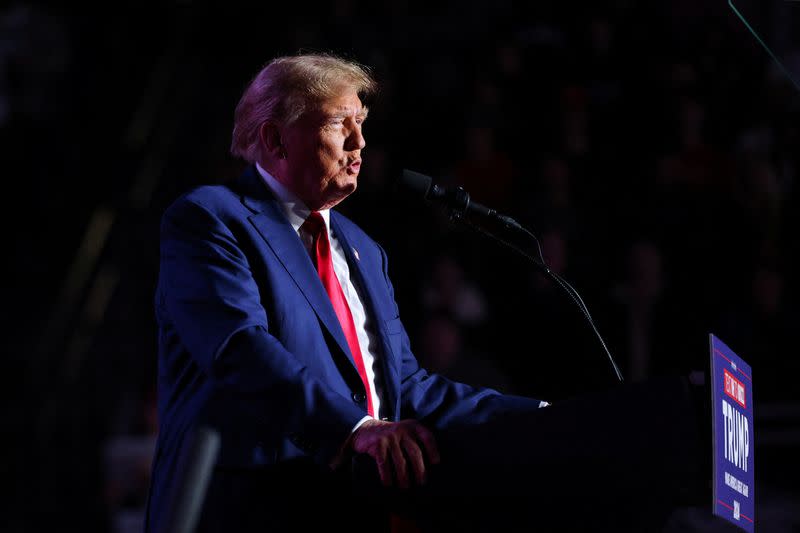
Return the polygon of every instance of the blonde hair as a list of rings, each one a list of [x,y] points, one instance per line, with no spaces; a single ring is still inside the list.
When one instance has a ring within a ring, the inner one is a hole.
[[[258,161],[261,155],[259,131],[264,122],[271,121],[279,125],[288,125],[300,118],[305,112],[325,100],[340,94],[343,88],[353,88],[361,98],[374,94],[377,85],[368,68],[357,63],[331,55],[314,54],[280,57],[272,60],[255,76],[245,90],[235,110],[231,149],[231,153],[252,163]]]

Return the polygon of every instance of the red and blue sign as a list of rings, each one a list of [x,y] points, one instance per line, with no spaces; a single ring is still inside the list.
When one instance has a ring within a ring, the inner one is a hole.
[[[710,335],[712,391],[713,459],[713,513],[749,532],[753,532],[755,523],[754,510],[754,441],[752,379],[751,368],[714,334]]]

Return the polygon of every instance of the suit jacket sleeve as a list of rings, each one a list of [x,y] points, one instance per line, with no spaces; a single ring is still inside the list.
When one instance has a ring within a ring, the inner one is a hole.
[[[203,206],[184,198],[172,205],[163,218],[161,232],[161,302],[180,339],[197,365],[209,376],[216,391],[215,397],[228,399],[229,414],[267,428],[271,434],[277,433],[306,444],[306,451],[325,464],[331,459],[364,413],[351,400],[332,390],[270,334],[267,314],[261,302],[271,296],[261,294],[254,280],[246,257],[230,230],[218,216]]]

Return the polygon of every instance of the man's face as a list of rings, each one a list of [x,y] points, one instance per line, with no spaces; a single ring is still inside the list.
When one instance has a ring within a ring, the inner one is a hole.
[[[286,184],[313,210],[326,209],[337,204],[356,189],[357,179],[361,164],[361,151],[366,144],[361,129],[367,113],[355,91],[351,89],[342,92],[339,96],[329,99],[316,108],[306,113],[294,123],[283,130],[282,141],[286,156],[282,162]]]

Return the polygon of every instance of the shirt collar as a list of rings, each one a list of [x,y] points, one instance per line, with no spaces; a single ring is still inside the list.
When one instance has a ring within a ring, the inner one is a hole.
[[[287,187],[268,172],[258,163],[256,163],[256,169],[263,179],[264,182],[280,202],[282,210],[295,231],[298,233],[300,228],[312,211],[291,191]],[[326,228],[330,234],[330,209],[325,209],[319,211],[325,222]]]

